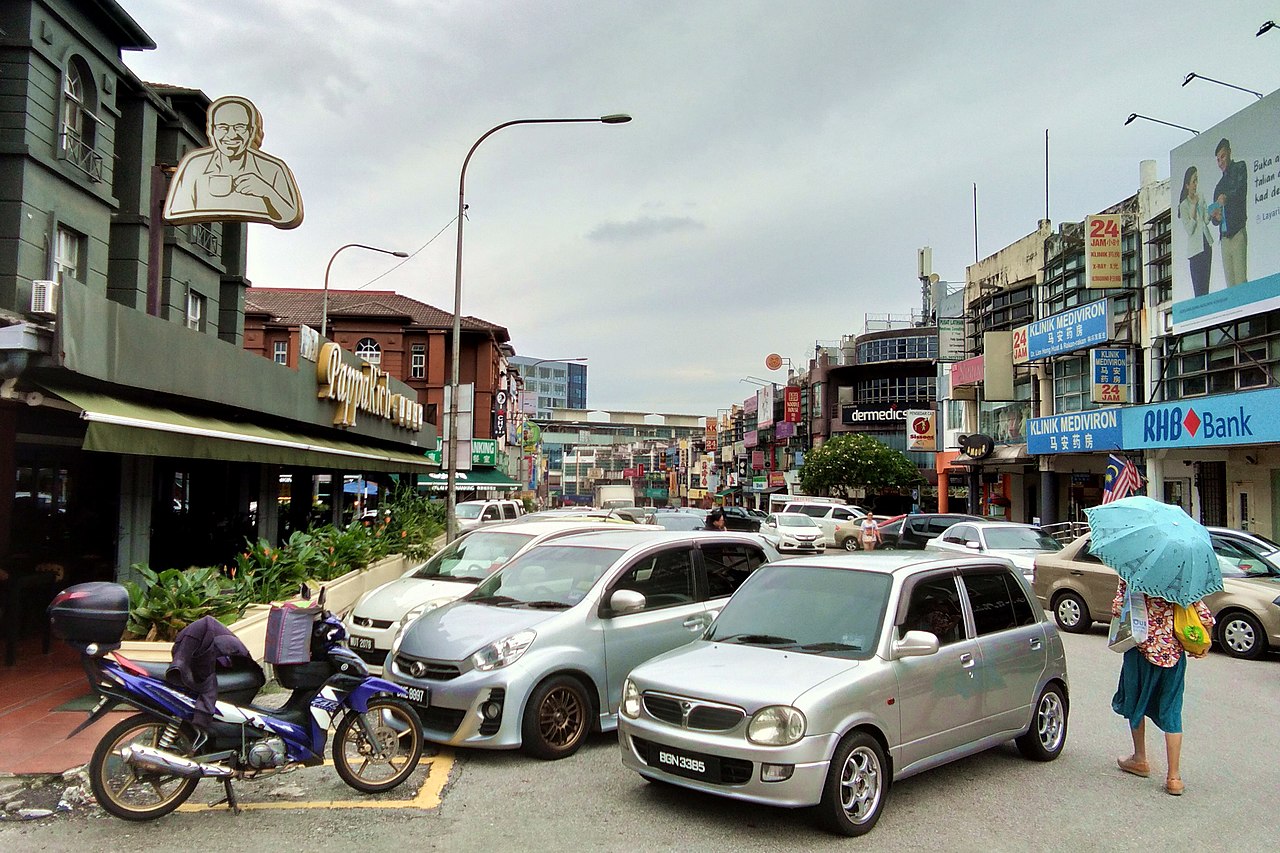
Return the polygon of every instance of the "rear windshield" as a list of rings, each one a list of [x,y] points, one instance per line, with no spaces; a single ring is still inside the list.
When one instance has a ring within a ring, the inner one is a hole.
[[[502,565],[533,538],[532,534],[515,532],[510,530],[496,531],[483,529],[456,540],[423,564],[412,576],[419,579],[444,580],[478,583]]]

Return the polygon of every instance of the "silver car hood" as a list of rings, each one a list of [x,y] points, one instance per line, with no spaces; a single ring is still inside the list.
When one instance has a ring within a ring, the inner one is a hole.
[[[793,703],[805,692],[827,680],[857,667],[858,661],[828,656],[733,643],[696,641],[648,661],[634,670],[631,676],[641,690],[652,690],[737,705],[752,713],[767,705]]]
[[[405,630],[400,650],[412,656],[438,660],[453,661],[463,660],[484,646],[540,624],[565,612],[475,604],[465,601],[458,601],[427,613],[415,621]]]
[[[468,593],[476,586],[472,583],[421,579],[406,577],[386,583],[365,594],[360,600],[353,611],[355,615],[369,618],[395,621],[415,607],[434,600],[447,599],[452,600]]]

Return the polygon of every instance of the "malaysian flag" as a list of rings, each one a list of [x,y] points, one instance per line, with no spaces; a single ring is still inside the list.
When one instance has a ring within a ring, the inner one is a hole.
[[[1137,466],[1131,461],[1126,458],[1110,454],[1108,458],[1102,500],[1103,504],[1118,500],[1137,493],[1142,488],[1142,478]]]

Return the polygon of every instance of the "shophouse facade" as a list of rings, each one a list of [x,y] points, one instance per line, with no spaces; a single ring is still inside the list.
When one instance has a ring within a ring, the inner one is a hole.
[[[67,581],[129,579],[134,563],[164,567],[215,564],[230,558],[248,537],[275,541],[288,529],[307,525],[318,497],[337,515],[342,494],[298,496],[298,485],[324,472],[334,484],[349,470],[389,480],[428,469],[422,454],[436,446],[436,430],[424,421],[414,390],[390,379],[379,411],[355,410],[353,401],[324,396],[334,384],[312,360],[292,367],[253,356],[243,349],[248,230],[255,227],[229,221],[172,226],[160,214],[167,186],[183,154],[207,146],[204,115],[211,100],[198,90],[144,83],[121,62],[122,51],[155,48],[147,34],[113,1],[34,0],[0,5],[0,28],[6,35],[0,58],[8,106],[0,119],[0,323],[0,475],[16,487],[0,489],[0,563],[11,578],[56,564]],[[362,371],[354,353],[323,347],[315,356],[338,371]],[[281,474],[293,475],[296,500],[281,504]]]

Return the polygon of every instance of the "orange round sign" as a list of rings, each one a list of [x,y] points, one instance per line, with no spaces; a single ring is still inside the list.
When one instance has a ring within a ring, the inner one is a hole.
[[[765,366],[770,370],[776,370],[781,368],[783,364],[783,360],[781,356],[775,353],[771,353],[766,357]]]

